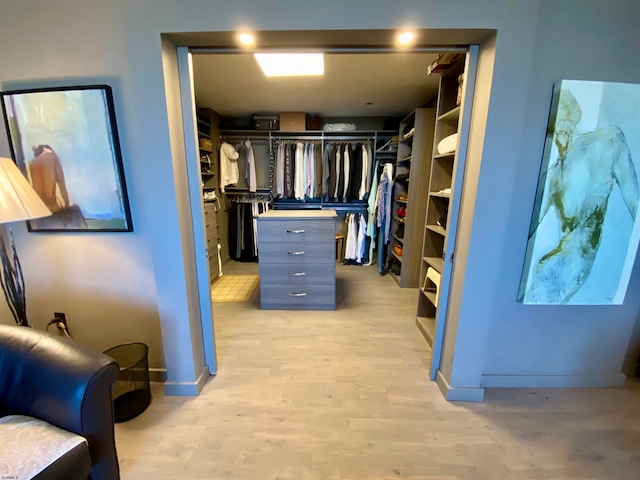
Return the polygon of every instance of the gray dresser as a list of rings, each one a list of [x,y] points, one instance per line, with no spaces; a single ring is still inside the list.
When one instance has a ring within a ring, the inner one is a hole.
[[[261,302],[261,308],[270,309],[332,310],[336,308],[335,291],[335,222],[337,215],[334,210],[273,210],[258,216],[258,246]]]
[[[207,252],[209,264],[209,269],[211,277],[209,281],[213,282],[219,276],[220,272],[218,258],[218,250],[219,236],[216,218],[216,207],[214,203],[210,202],[204,202],[205,224],[205,228],[207,239]]]

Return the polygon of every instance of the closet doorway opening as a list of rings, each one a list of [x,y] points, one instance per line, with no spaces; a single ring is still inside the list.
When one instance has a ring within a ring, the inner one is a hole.
[[[430,216],[440,213],[436,220],[428,220],[430,193],[440,193],[434,197],[436,203],[446,199],[458,210],[461,194],[455,200],[451,194],[451,185],[456,181],[454,168],[445,166],[449,186],[432,192],[430,182],[434,157],[434,142],[457,130],[460,118],[467,117],[460,143],[466,143],[478,50],[463,48],[419,48],[409,51],[366,47],[345,49],[318,48],[325,53],[325,77],[269,83],[258,69],[251,52],[232,48],[190,48],[189,61],[191,65],[198,158],[202,161],[198,188],[203,190],[197,200],[203,201],[206,216],[208,204],[214,204],[215,230],[206,232],[210,281],[213,286],[226,275],[256,275],[258,271],[255,231],[251,231],[249,218],[268,206],[279,208],[334,208],[339,212],[336,251],[342,250],[337,271],[357,271],[359,275],[379,276],[378,261],[379,249],[365,259],[373,264],[365,268],[344,264],[345,245],[340,237],[348,226],[343,219],[366,203],[307,198],[301,201],[281,198],[273,202],[276,193],[273,154],[277,141],[319,141],[323,148],[328,136],[327,128],[356,125],[354,131],[345,131],[343,136],[354,135],[354,141],[368,140],[379,165],[393,164],[395,176],[404,176],[410,185],[394,192],[391,212],[394,223],[389,232],[389,242],[384,247],[384,273],[395,280],[390,286],[411,292],[412,305],[418,319],[417,335],[421,333],[432,343],[437,335],[436,316],[442,320],[435,348],[441,348],[446,310],[446,295],[439,294],[440,309],[430,293],[426,272],[439,266],[441,275],[451,275],[451,268],[446,269],[444,241],[440,261],[425,245],[430,234],[426,226],[430,222],[441,227],[448,219],[441,206],[431,207]],[[231,146],[240,159],[236,184],[225,185],[220,180],[220,149],[224,142]],[[428,76],[429,68],[439,56],[460,55],[449,67],[456,66],[461,72],[449,75],[447,100],[441,98],[443,70]],[[443,106],[442,101],[450,102],[452,84],[471,70],[472,74],[458,97],[458,104]],[[357,289],[357,280],[350,276],[338,289],[337,312],[349,294]],[[251,145],[255,166],[255,192],[249,192],[251,179],[245,171],[248,141]],[[415,135],[417,126],[424,140],[417,151],[403,145],[402,138]],[[287,113],[303,113],[303,122],[288,129],[281,124]],[[448,121],[437,125],[438,117],[457,108]],[[250,302],[251,308],[259,308],[257,289]],[[432,379],[441,361],[438,357],[431,365]],[[420,325],[421,314],[432,324]],[[212,307],[214,318],[218,309],[215,303]],[[463,175],[458,175],[459,191]],[[447,182],[439,177],[438,184]]]

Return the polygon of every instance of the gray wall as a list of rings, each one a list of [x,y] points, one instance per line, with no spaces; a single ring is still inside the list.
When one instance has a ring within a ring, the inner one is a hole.
[[[485,254],[500,260],[494,266],[498,274],[495,282],[488,287],[493,316],[484,368],[484,375],[608,376],[613,379],[620,370],[627,346],[640,306],[638,260],[633,271],[624,304],[619,306],[523,306],[515,301],[521,272],[540,163],[553,83],[561,79],[580,79],[640,83],[640,63],[627,60],[633,56],[640,39],[640,31],[637,27],[640,10],[638,2],[586,2],[584,8],[571,8],[575,3],[547,1],[541,4],[530,82],[527,92],[522,140],[500,173],[513,180],[507,186],[498,178],[487,182],[485,191],[509,189],[505,197],[508,210],[505,215],[497,215],[492,224],[499,234]]]
[[[554,0],[417,0],[400,2],[379,0],[330,0],[204,1],[136,0],[93,1],[57,0],[54,9],[47,0],[0,1],[0,88],[7,89],[20,87],[104,82],[113,86],[135,231],[129,234],[29,234],[21,223],[14,226],[29,291],[29,312],[35,326],[42,327],[54,311],[66,311],[76,338],[101,348],[129,340],[143,340],[152,346],[152,365],[162,369],[166,357],[171,382],[192,384],[202,365],[202,348],[192,300],[185,285],[193,279],[193,239],[189,239],[184,198],[184,165],[180,165],[179,120],[165,92],[175,87],[164,77],[161,38],[163,32],[227,31],[246,24],[258,30],[353,29],[392,29],[408,24],[428,29],[471,28],[496,29],[495,58],[486,58],[490,77],[473,109],[488,114],[475,116],[472,127],[485,134],[474,139],[469,151],[471,189],[478,189],[474,208],[466,206],[460,235],[467,239],[461,273],[457,271],[452,298],[457,298],[456,343],[444,352],[450,360],[449,380],[453,386],[476,387],[490,375],[613,375],[619,371],[639,308],[638,300],[631,295],[619,307],[524,307],[515,302],[541,156],[552,83],[564,77],[640,82],[640,63],[633,61],[640,34],[633,21],[640,15],[636,1]],[[632,274],[630,291],[637,291],[640,281],[636,268]],[[0,155],[9,155],[6,139],[0,135]],[[0,319],[9,322],[4,304]]]

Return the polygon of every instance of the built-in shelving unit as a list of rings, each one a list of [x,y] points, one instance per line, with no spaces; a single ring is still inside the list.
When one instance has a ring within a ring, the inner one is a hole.
[[[221,235],[221,229],[226,229],[226,216],[222,215],[219,202],[208,201],[213,192],[218,199],[218,163],[217,148],[219,144],[217,132],[217,123],[214,111],[207,108],[199,108],[196,115],[199,146],[199,151],[201,182],[203,191],[207,241],[207,253],[209,260],[209,269],[211,276],[211,281],[215,280],[221,274],[218,258],[218,253]],[[227,249],[226,244],[222,250],[222,256]]]
[[[417,325],[429,344],[433,345],[436,330],[439,309],[446,309],[446,305],[440,302],[440,295],[443,288],[447,288],[448,278],[444,278],[446,262],[452,261],[447,255],[446,249],[450,220],[450,204],[453,196],[454,180],[458,150],[457,144],[455,150],[443,152],[438,149],[440,142],[451,135],[458,133],[461,117],[461,91],[459,87],[460,82],[464,83],[464,57],[449,70],[441,75],[430,172],[420,266]],[[434,273],[427,275],[429,269],[434,269]],[[432,279],[439,279],[437,285]]]
[[[217,164],[215,152],[215,145],[216,139],[213,133],[217,127],[209,109],[198,109],[197,114],[197,125],[199,144],[200,166],[203,190],[212,190],[216,191],[217,187]]]
[[[436,110],[432,108],[418,108],[405,117],[400,123],[398,135],[398,143],[392,203],[389,250],[389,269],[394,279],[402,287],[414,288],[419,286],[420,261],[423,232],[423,222],[426,206],[426,197],[424,193],[428,188]]]

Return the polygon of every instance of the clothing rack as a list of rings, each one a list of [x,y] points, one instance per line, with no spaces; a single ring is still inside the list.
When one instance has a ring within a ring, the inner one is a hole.
[[[334,142],[332,141],[340,142],[370,141],[375,139],[377,137],[370,135],[342,135],[338,136],[334,135],[329,136],[321,135],[323,136],[303,135],[281,135],[270,137],[274,140],[312,141]]]
[[[339,212],[352,213],[366,213],[368,207],[366,203],[360,204],[337,204],[333,205],[330,203],[323,203],[320,209],[325,210],[335,210]]]
[[[253,200],[270,201],[271,199],[271,191],[268,189],[259,189],[255,192],[251,192],[247,189],[243,189],[233,188],[228,187],[224,193],[228,197],[230,202],[244,202]]]
[[[269,141],[270,139],[269,137],[252,135],[229,134],[228,134],[221,134],[220,136],[221,140],[233,139],[236,140],[240,139],[240,140],[263,141]]]

